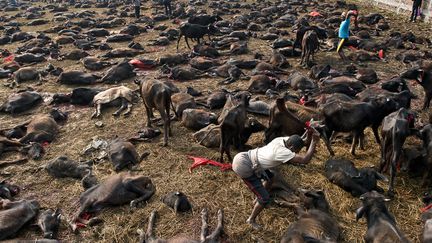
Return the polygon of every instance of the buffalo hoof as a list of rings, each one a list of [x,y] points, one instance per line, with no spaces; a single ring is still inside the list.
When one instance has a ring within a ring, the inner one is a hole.
[[[119,117],[120,114],[118,113],[113,113],[112,116],[117,117]]]

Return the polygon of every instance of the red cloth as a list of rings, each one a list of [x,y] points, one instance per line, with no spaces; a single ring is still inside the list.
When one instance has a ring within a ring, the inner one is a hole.
[[[14,55],[10,55],[7,57],[5,57],[3,61],[6,63],[7,62],[12,62],[14,59]]]
[[[313,17],[322,16],[319,12],[315,11],[313,11],[309,13],[309,16]]]
[[[357,48],[353,46],[349,46],[347,47],[354,51],[357,51]]]
[[[381,49],[378,53],[378,55],[380,59],[384,59],[385,55],[384,50]]]
[[[432,204],[429,205],[420,209],[421,212],[423,213],[427,211],[432,208]]]
[[[189,156],[189,158],[193,159],[195,161],[189,169],[189,172],[192,173],[192,170],[197,167],[199,166],[206,165],[213,165],[219,167],[221,171],[225,171],[233,169],[231,164],[226,164],[222,163],[212,160],[204,158],[198,157]]]
[[[129,64],[133,65],[136,68],[146,70],[154,69],[156,67],[153,65],[146,64],[141,61],[137,59],[132,59],[134,60],[129,61]]]

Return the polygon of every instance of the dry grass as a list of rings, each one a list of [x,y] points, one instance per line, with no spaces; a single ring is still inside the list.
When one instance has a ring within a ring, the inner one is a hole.
[[[231,172],[220,172],[217,168],[209,167],[198,168],[192,173],[187,172],[192,161],[186,156],[193,155],[216,159],[218,155],[217,151],[201,147],[193,140],[192,132],[181,126],[179,122],[174,122],[173,127],[173,136],[169,142],[169,147],[161,147],[159,138],[151,143],[143,143],[136,145],[139,154],[148,149],[152,154],[140,164],[141,174],[151,177],[158,190],[145,206],[134,211],[125,206],[107,209],[101,212],[100,217],[105,221],[102,225],[82,230],[76,235],[71,233],[64,222],[60,231],[59,239],[66,242],[135,242],[137,238],[136,229],[146,227],[148,216],[152,210],[157,209],[160,216],[157,221],[157,235],[166,238],[182,235],[198,238],[200,227],[200,210],[205,207],[209,208],[211,225],[215,226],[218,207],[225,209],[225,238],[230,242],[278,242],[289,224],[295,221],[295,215],[291,209],[272,206],[260,215],[259,222],[265,225],[264,231],[256,232],[246,225],[245,221],[252,208],[253,196],[240,179]],[[82,156],[82,151],[95,135],[103,139],[110,139],[117,135],[127,137],[133,134],[144,125],[145,117],[143,105],[139,102],[129,118],[115,118],[111,117],[112,109],[105,110],[101,118],[105,126],[97,129],[90,117],[92,109],[62,105],[61,109],[70,112],[69,120],[61,129],[61,133],[55,141],[47,147],[47,151],[42,161],[31,161],[23,165],[4,168],[1,173],[23,188],[19,198],[33,198],[39,200],[43,208],[61,207],[66,216],[71,215],[77,209],[73,206],[82,191],[79,181],[68,179],[55,179],[47,175],[45,171],[35,172],[35,168],[60,155],[65,155],[77,160],[89,159]],[[342,190],[328,182],[323,173],[323,164],[329,157],[322,143],[312,163],[305,167],[285,166],[283,172],[289,182],[295,187],[323,189],[332,208],[333,213],[342,228],[344,242],[360,242],[366,230],[365,220],[355,221],[354,213],[359,202]],[[421,204],[420,195],[426,188],[419,188],[419,179],[410,179],[407,175],[401,174],[397,176],[396,187],[397,197],[389,203],[390,211],[395,214],[398,224],[411,240],[418,242],[422,227],[419,217]],[[338,143],[334,147],[337,157],[343,157],[354,160],[358,167],[376,165],[379,161],[379,148],[373,141],[368,130],[366,151],[358,151],[358,156],[352,157],[348,151],[349,145]],[[188,195],[194,205],[193,214],[176,216],[173,211],[162,204],[159,199],[161,195],[178,189]],[[378,70],[381,78],[392,76],[404,68],[403,64],[393,61],[394,53],[390,52],[388,63],[374,63],[368,64]],[[0,117],[0,128],[10,127],[29,118],[34,114],[47,111],[49,107],[43,106],[26,114],[16,116],[4,115]],[[217,83],[221,79],[202,79],[178,84],[179,87],[192,86],[198,90],[209,91],[219,89]],[[417,33],[427,25],[413,26],[404,22],[401,17],[385,13],[393,27],[406,31],[412,29]],[[52,78],[42,86],[34,86],[39,92],[66,92],[74,87],[58,86]],[[107,160],[94,166],[95,175],[101,180],[115,173]],[[252,39],[248,44],[251,50],[269,55],[271,50],[269,42]],[[340,65],[339,60],[334,53],[320,52],[317,57],[318,61],[336,66]],[[144,54],[144,58],[155,58],[163,54],[175,52],[175,45],[172,44],[157,51]],[[53,62],[67,70],[83,69],[82,65],[72,61]],[[135,40],[145,45],[151,39],[155,39],[159,33],[153,31],[138,36]],[[32,239],[41,237],[41,233],[29,228],[19,234],[20,238]],[[258,134],[253,136],[249,143],[253,147],[262,145],[263,134]],[[239,81],[228,86],[228,89],[245,88],[247,81]],[[11,93],[10,89],[0,87],[0,100],[4,100]],[[49,25],[34,27],[21,27],[25,31],[33,31],[47,29]],[[307,72],[297,67],[298,59],[291,59],[294,68]],[[370,8],[366,7],[361,10],[362,14],[374,11]],[[71,44],[62,48],[62,53],[73,48]],[[148,72],[145,77],[154,77],[157,72]],[[127,87],[136,88],[132,82],[124,82]],[[13,51],[19,44],[5,46]],[[12,158],[14,154],[8,154],[4,159]],[[417,94],[423,97],[422,91],[416,90]],[[416,108],[421,101],[414,101]],[[114,48],[125,44],[113,44]],[[409,139],[408,145],[416,142]],[[100,13],[101,9],[91,9]],[[167,21],[167,25],[175,26]],[[51,18],[49,13],[45,18]],[[98,54],[95,50],[90,53]]]

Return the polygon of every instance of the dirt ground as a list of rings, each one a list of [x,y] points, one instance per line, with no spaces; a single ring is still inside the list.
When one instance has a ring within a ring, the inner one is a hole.
[[[141,174],[148,176],[152,179],[157,189],[156,193],[142,208],[132,211],[128,205],[103,210],[98,216],[105,221],[101,225],[80,230],[79,234],[72,234],[64,219],[58,237],[62,242],[136,242],[138,238],[136,230],[147,226],[147,220],[152,210],[157,210],[159,214],[156,225],[156,234],[161,237],[168,238],[181,235],[199,238],[201,208],[208,208],[210,213],[210,225],[214,227],[216,223],[216,213],[219,208],[223,208],[225,213],[225,241],[230,242],[278,242],[287,228],[296,218],[293,209],[272,205],[261,214],[258,221],[264,225],[263,231],[255,231],[244,223],[252,208],[253,195],[233,172],[221,172],[218,168],[203,166],[190,173],[188,169],[192,162],[187,156],[192,155],[214,159],[218,159],[218,151],[198,145],[192,136],[193,132],[181,126],[180,122],[174,122],[168,147],[161,147],[161,137],[148,143],[141,143],[137,145],[138,152],[150,151],[150,156],[140,164]],[[44,171],[35,169],[62,154],[77,160],[86,160],[90,157],[82,155],[83,150],[95,136],[108,140],[116,136],[127,137],[137,132],[145,123],[144,105],[140,102],[134,105],[132,115],[127,118],[110,116],[114,109],[105,109],[100,119],[105,126],[98,129],[90,118],[93,109],[86,107],[61,106],[62,110],[69,112],[69,119],[54,142],[46,147],[46,153],[41,161],[30,161],[22,165],[11,166],[0,170],[0,178],[6,178],[22,187],[22,191],[18,198],[37,199],[43,208],[61,208],[66,219],[76,211],[76,202],[82,190],[80,181],[72,179],[54,179]],[[359,201],[329,182],[323,174],[324,164],[329,156],[321,141],[316,155],[310,164],[304,167],[285,166],[282,170],[287,179],[294,187],[323,189],[334,214],[342,229],[343,242],[362,242],[366,229],[366,223],[363,219],[356,223],[354,213],[359,205]],[[419,219],[421,204],[421,195],[428,189],[419,187],[420,178],[412,178],[400,172],[396,180],[396,197],[388,204],[403,232],[414,242],[418,242],[422,231],[422,225]],[[358,167],[378,165],[380,156],[379,147],[374,141],[368,128],[366,150],[359,150],[356,157],[349,155],[349,145],[339,142],[334,146],[336,157],[352,159]],[[370,6],[362,6],[361,14],[378,11],[387,17],[393,30],[409,31],[431,35],[430,25],[406,23],[407,16],[402,17],[390,13],[374,9]],[[176,216],[173,211],[160,202],[160,197],[166,193],[178,190],[184,192],[190,199],[193,205],[193,213]],[[175,43],[159,49],[145,45],[159,35],[157,31],[150,31],[135,38],[134,41],[141,43],[148,52],[140,57],[155,58],[164,54],[175,52]],[[387,78],[400,72],[407,67],[394,59],[395,53],[389,52],[387,62],[376,62],[367,64],[377,70],[380,78]],[[25,121],[35,114],[48,111],[49,105],[45,105],[24,114],[0,116],[0,128],[6,128]],[[185,86],[192,86],[199,90],[210,92],[220,88],[217,84],[219,78],[175,83],[184,90]],[[36,86],[32,83],[27,84],[42,92],[65,92],[75,88],[70,86],[60,86],[55,83],[55,78],[51,78],[41,86]],[[270,42],[255,39],[251,39],[248,44],[252,54],[244,56],[251,57],[253,53],[259,52],[269,56],[271,52]],[[112,166],[107,160],[94,166],[94,172],[100,181],[115,173]],[[341,65],[336,53],[320,51],[317,56],[317,63],[328,63],[336,67]],[[54,61],[53,64],[68,70],[85,70],[81,63],[74,61]],[[25,228],[17,237],[24,239],[32,239],[41,238],[41,233],[30,226]],[[248,144],[254,147],[263,145],[263,132],[252,136]],[[40,31],[51,27],[51,23],[37,27],[23,26],[22,31]],[[248,81],[242,80],[226,87],[230,90],[246,87]],[[0,85],[0,100],[5,100],[12,90]],[[421,98],[414,101],[414,107],[418,108],[424,93],[417,87],[413,87],[414,92]],[[308,71],[297,67],[298,59],[288,59],[293,66],[289,71],[296,70],[306,73]],[[143,79],[155,77],[158,71],[141,73]],[[144,14],[150,15],[153,11],[147,1],[144,5]],[[72,44],[63,46],[62,54],[74,48]],[[13,50],[20,44],[13,44],[0,47]],[[135,90],[133,82],[127,81],[123,84]],[[15,154],[9,153],[1,159],[13,159]],[[415,139],[410,139],[405,146],[418,143]],[[420,118],[424,121],[426,113],[420,111]],[[2,12],[0,15],[12,15],[16,12]],[[167,26],[177,26],[169,21],[164,21]],[[117,43],[111,47],[123,46],[127,43]],[[181,42],[181,51],[187,51],[186,47]],[[260,120],[267,124],[267,118],[259,117]],[[101,14],[102,9],[85,9],[96,11]],[[91,54],[98,55],[98,51],[90,50]],[[49,19],[53,16],[49,13],[44,18]],[[78,12],[84,9],[72,9]],[[25,21],[19,17],[18,22]]]

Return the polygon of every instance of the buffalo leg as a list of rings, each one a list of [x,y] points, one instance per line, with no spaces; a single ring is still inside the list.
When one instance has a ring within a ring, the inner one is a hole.
[[[123,115],[125,116],[129,116],[132,110],[132,104],[129,102],[127,102],[127,106],[126,111]]]
[[[330,139],[328,138],[326,133],[324,131],[323,135],[322,133],[323,139],[327,149],[331,156],[334,156],[334,152],[331,147],[331,137]]]
[[[223,163],[224,161],[223,157],[225,149],[225,145],[227,138],[227,133],[226,135],[224,129],[221,128],[220,131],[220,149],[219,147],[220,151],[220,162]]]
[[[423,107],[423,110],[427,110],[425,109],[429,108],[431,99],[432,99],[432,93],[426,93],[425,95]]]
[[[209,243],[210,242],[216,242],[216,239],[219,238],[223,230],[223,217],[224,219],[223,211],[224,210],[220,209],[218,211],[218,220],[217,225],[215,229],[210,235],[206,237]]]
[[[383,139],[381,143],[381,158],[379,172],[382,173],[384,172],[384,168],[386,163],[387,145],[387,140],[388,140],[387,136],[384,135]]]
[[[111,115],[115,116],[119,116],[122,111],[126,109],[128,105],[128,101],[124,98],[120,98],[122,99],[122,103],[120,108]]]
[[[151,127],[151,108],[150,108],[144,103],[145,108],[147,117],[147,125],[145,126],[150,127]]]
[[[188,39],[185,35],[185,41],[187,45],[187,46],[190,50],[191,48],[188,42]]]
[[[389,194],[391,197],[394,193],[394,180],[396,175],[397,169],[397,165],[401,152],[403,144],[405,140],[404,135],[395,132],[393,135],[392,143],[392,155],[390,169],[390,173],[391,179],[390,177]]]
[[[359,135],[359,146],[361,150],[365,150],[364,145],[364,139],[365,137],[364,132],[360,132],[362,133]]]
[[[372,128],[374,136],[376,140],[377,144],[381,144],[381,140],[378,132],[379,124],[378,126],[374,125],[373,124]]]
[[[154,227],[156,215],[156,211],[154,210],[153,210],[149,218],[148,227],[146,233],[146,240],[150,240],[151,241],[155,239],[154,232]]]
[[[96,104],[95,107],[95,111],[92,115],[91,118],[96,118],[100,116],[101,112],[101,104]]]
[[[170,125],[170,121],[169,112],[167,115],[164,109],[163,108],[159,110],[161,116],[164,122],[163,126],[164,128],[164,137],[163,146],[167,146],[168,144],[169,129]]]
[[[179,43],[181,39],[182,35],[180,34],[177,41],[177,45],[176,49],[178,52],[179,44]]]
[[[206,241],[206,237],[208,234],[208,212],[206,208],[204,208],[201,212],[202,221],[201,232],[200,238],[201,242],[205,242]]]
[[[150,188],[144,188],[141,186],[141,182],[138,186],[133,180],[131,181],[127,181],[125,186],[128,190],[140,195],[139,197],[135,199],[130,202],[130,207],[132,208],[136,208],[139,203],[147,200],[154,194],[155,190],[155,188],[153,184],[150,183],[152,182],[148,182],[148,186],[149,184]]]
[[[356,131],[355,130],[354,135],[352,143],[351,149],[350,151],[352,155],[355,155],[355,148],[357,147],[359,140],[359,133],[360,132]]]

